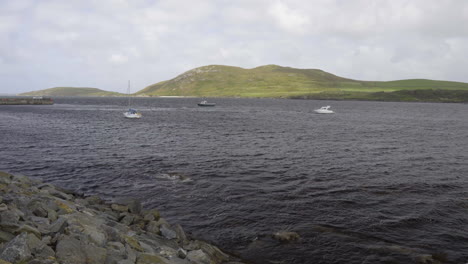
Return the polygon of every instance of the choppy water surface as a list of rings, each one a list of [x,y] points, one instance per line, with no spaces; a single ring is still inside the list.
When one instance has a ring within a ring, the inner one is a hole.
[[[431,257],[445,263],[467,263],[468,256],[468,105],[460,104],[358,102],[338,102],[260,99],[216,99],[217,106],[212,108],[197,108],[198,98],[178,98],[136,99],[134,104],[145,116],[139,120],[123,119],[126,101],[122,98],[58,98],[53,106],[0,106],[0,140],[1,148],[0,169],[39,178],[87,194],[97,194],[109,198],[125,195],[141,198],[145,206],[158,208],[171,223],[179,223],[195,236],[212,242],[257,264],[270,263],[418,263]],[[302,239],[291,243],[281,243],[271,239],[270,234],[280,230],[297,231]],[[314,115],[313,109],[329,103],[337,113],[333,115]]]

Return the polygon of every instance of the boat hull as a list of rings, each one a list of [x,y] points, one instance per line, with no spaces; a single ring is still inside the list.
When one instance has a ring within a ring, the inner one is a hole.
[[[141,118],[142,114],[141,116],[141,113],[130,113],[127,112],[123,113],[126,118],[134,119],[138,119]]]
[[[332,114],[335,112],[331,110],[324,110],[318,109],[313,111],[316,113],[321,114]]]
[[[208,103],[202,104],[204,103],[198,103],[198,106],[205,107],[212,107],[216,105],[217,104],[212,103]]]

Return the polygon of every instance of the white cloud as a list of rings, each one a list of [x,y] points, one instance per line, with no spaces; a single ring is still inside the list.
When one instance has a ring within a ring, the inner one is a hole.
[[[127,62],[128,62],[128,57],[125,56],[120,54],[112,54],[109,59],[109,61],[113,64],[123,64]]]
[[[309,23],[309,18],[305,15],[301,13],[301,10],[297,9],[293,9],[286,4],[281,1],[278,1],[268,8],[269,14],[271,14],[274,19],[282,29],[292,33],[305,33],[305,30]]]

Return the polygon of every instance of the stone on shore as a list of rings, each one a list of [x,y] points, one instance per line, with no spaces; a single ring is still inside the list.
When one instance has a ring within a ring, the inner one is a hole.
[[[299,234],[295,232],[287,231],[280,231],[273,234],[273,238],[280,241],[287,242],[297,240],[300,238]]]

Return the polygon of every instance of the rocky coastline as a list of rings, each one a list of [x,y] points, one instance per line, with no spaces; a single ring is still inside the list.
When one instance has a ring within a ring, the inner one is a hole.
[[[222,251],[212,244],[192,238],[184,232],[183,228],[178,224],[172,225],[162,218],[156,209],[144,210],[138,200],[129,198],[122,198],[112,201],[106,201],[96,196],[85,196],[21,175],[14,175],[0,171],[0,264],[162,264],[243,264],[239,259]]]

